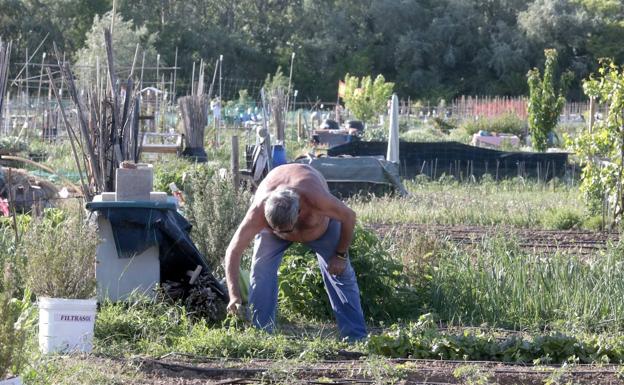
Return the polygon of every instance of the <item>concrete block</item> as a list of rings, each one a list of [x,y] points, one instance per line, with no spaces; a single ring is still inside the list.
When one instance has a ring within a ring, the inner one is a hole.
[[[117,201],[150,201],[150,193],[153,187],[153,169],[152,165],[144,164],[138,164],[136,169],[122,168],[118,168],[116,171],[116,187]]]

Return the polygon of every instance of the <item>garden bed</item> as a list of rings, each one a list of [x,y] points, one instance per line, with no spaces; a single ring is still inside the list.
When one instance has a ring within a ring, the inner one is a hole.
[[[566,383],[583,384],[622,384],[621,376],[622,368],[615,365],[516,365],[496,362],[474,361],[451,361],[408,359],[379,359],[303,362],[276,360],[228,360],[197,357],[191,358],[178,356],[161,359],[137,358],[123,362],[128,371],[139,368],[125,384],[186,385],[265,384],[269,383],[296,384],[396,384],[405,385],[428,384],[497,384],[501,385],[522,384]],[[82,359],[88,361],[96,361],[100,364],[106,364],[107,359],[93,357]]]
[[[392,234],[401,236],[424,235],[465,245],[473,245],[481,242],[488,237],[497,236],[503,236],[517,240],[519,246],[527,251],[546,254],[558,252],[571,253],[579,255],[593,255],[607,248],[609,244],[617,244],[620,238],[618,232],[612,231],[566,230],[555,230],[514,228],[507,226],[480,226],[458,225],[444,225],[405,223],[399,224],[375,223],[367,226],[381,236]]]

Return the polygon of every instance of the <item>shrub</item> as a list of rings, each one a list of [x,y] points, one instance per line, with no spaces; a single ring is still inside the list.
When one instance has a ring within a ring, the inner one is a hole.
[[[161,191],[171,195],[172,193],[169,187],[169,183],[175,183],[181,189],[183,185],[184,174],[189,171],[192,166],[191,163],[181,158],[174,158],[176,159],[171,159],[158,165],[155,169],[154,174],[154,191]]]
[[[452,130],[453,130],[457,127],[457,123],[453,120],[446,120],[438,117],[434,117],[432,120],[431,124],[432,124],[434,128],[446,134],[447,134]]]
[[[186,207],[189,219],[193,226],[192,237],[199,250],[205,257],[213,269],[219,269],[227,246],[236,229],[243,218],[249,205],[251,195],[245,190],[236,191],[230,178],[223,178],[216,174],[215,169],[203,164],[195,166],[188,174],[184,189],[187,194],[187,203]]]
[[[20,292],[18,274],[20,263],[16,258],[12,235],[7,231],[0,229],[0,381],[8,375],[14,375],[19,373],[20,368],[24,361],[27,335],[33,323],[33,309],[29,300],[30,293],[24,292],[22,301],[14,297]]]
[[[90,298],[95,294],[96,283],[95,278],[95,259],[99,238],[95,228],[84,221],[79,212],[71,212],[63,219],[58,218],[58,214],[45,216],[41,219],[34,220],[23,235],[19,251],[27,261],[26,268],[26,279],[28,287],[38,296],[45,296],[59,298],[81,299]]]
[[[349,253],[352,265],[357,275],[364,315],[370,320],[379,321],[404,317],[412,315],[415,307],[413,301],[416,297],[408,288],[407,278],[403,273],[403,266],[398,258],[393,258],[372,230],[357,227]],[[279,302],[281,311],[288,317],[304,317],[320,320],[330,318],[331,309],[319,270],[316,256],[302,245],[296,244],[287,251],[279,271],[280,281]]]
[[[491,132],[512,134],[520,137],[524,135],[525,131],[525,122],[516,115],[512,113],[508,113],[492,118],[482,118],[475,120],[470,120],[464,123],[462,126],[466,133],[471,136],[481,130]]]
[[[601,215],[591,215],[593,216],[588,216],[583,222],[583,228],[596,231],[600,231],[604,230],[605,226],[605,224]]]
[[[551,229],[562,230],[568,230],[581,227],[583,221],[580,215],[575,211],[568,209],[561,208],[559,209],[552,209],[547,212],[544,218],[544,227]]]
[[[369,122],[378,114],[385,113],[388,108],[387,103],[392,94],[394,83],[386,82],[383,75],[378,75],[373,82],[371,76],[367,76],[360,78],[347,74],[345,77],[345,92],[343,98],[346,108],[351,111],[356,118],[364,122]]]

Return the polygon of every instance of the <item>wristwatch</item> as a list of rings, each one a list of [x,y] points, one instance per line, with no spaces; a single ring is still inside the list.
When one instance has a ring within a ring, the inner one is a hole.
[[[346,252],[338,252],[337,250],[336,255],[339,259],[346,260],[347,260]]]

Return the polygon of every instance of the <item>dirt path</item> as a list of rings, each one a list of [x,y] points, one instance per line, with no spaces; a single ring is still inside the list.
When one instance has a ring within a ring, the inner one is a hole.
[[[448,240],[462,244],[472,244],[480,242],[485,238],[500,235],[517,240],[520,246],[530,251],[544,253],[564,252],[591,255],[605,249],[609,243],[617,243],[620,235],[616,232],[599,232],[583,230],[552,230],[515,228],[498,226],[494,227],[457,225],[389,224],[372,224],[368,226],[381,235],[386,235],[396,233],[431,236]]]

